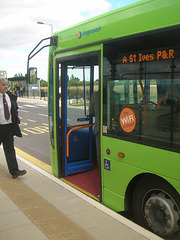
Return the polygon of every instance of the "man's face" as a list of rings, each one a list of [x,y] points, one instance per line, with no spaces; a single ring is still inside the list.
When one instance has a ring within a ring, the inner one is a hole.
[[[0,93],[4,94],[7,90],[7,81],[5,80],[1,82],[0,83]]]

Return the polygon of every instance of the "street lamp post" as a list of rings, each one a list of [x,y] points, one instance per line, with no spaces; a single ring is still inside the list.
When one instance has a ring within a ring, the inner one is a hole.
[[[53,25],[51,24],[38,21],[37,24],[42,24],[51,26],[51,35],[53,32]]]

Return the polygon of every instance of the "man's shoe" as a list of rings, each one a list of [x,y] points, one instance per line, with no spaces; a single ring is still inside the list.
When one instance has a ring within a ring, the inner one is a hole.
[[[13,174],[12,175],[13,180],[14,179],[20,176],[22,176],[26,174],[27,173],[26,170],[18,170]]]

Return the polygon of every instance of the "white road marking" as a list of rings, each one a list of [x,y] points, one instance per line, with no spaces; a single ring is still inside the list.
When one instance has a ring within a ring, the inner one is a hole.
[[[33,108],[37,108],[37,106],[35,105],[24,105],[22,106]]]
[[[46,117],[48,117],[48,115],[42,114],[38,114],[38,115]]]
[[[19,109],[18,108],[18,112],[24,112],[28,113],[28,111]]]

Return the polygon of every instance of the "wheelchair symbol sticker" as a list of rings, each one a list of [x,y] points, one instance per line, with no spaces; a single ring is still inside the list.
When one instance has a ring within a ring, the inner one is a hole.
[[[110,160],[104,159],[104,169],[108,171],[111,171],[111,167]]]

